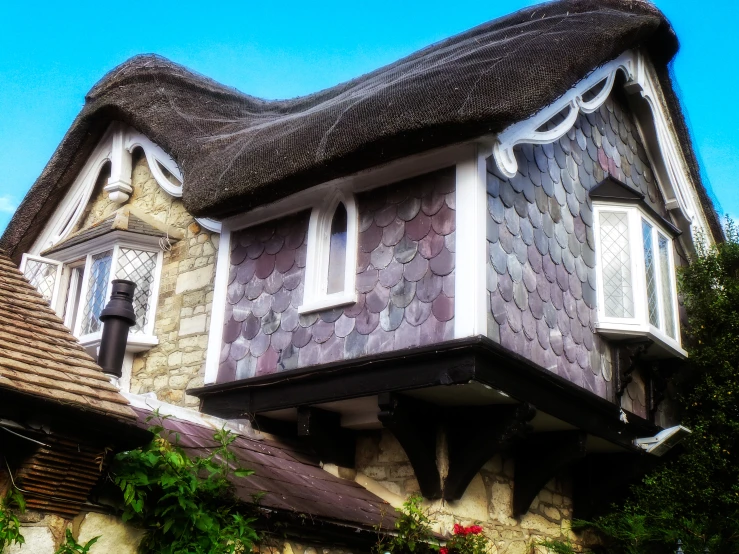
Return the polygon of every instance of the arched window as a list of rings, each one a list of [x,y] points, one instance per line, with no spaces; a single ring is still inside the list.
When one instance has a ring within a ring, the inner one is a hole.
[[[308,244],[304,299],[300,309],[301,313],[313,312],[350,304],[356,302],[355,284],[358,232],[358,222],[356,206],[353,196],[336,190],[322,205],[313,209],[310,220],[308,234]]]
[[[336,208],[331,221],[327,284],[327,295],[344,291],[345,283],[346,259],[347,237],[347,213],[344,204],[340,202]]]

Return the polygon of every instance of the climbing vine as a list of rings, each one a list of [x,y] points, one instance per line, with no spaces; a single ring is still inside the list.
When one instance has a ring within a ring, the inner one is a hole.
[[[65,533],[65,539],[56,551],[55,554],[88,554],[90,549],[97,541],[100,537],[99,536],[95,537],[83,544],[78,543],[74,537],[70,529],[67,529]]]
[[[230,447],[237,436],[224,429],[213,434],[216,445],[206,456],[189,456],[179,443],[177,434],[168,430],[162,425],[164,417],[155,412],[148,420],[157,422],[150,429],[156,437],[147,446],[117,455],[111,473],[115,482],[123,492],[125,509],[122,518],[145,530],[145,535],[139,547],[141,553],[172,554],[186,553],[205,554],[237,554],[251,550],[258,537],[252,525],[256,518],[245,512],[244,504],[236,497],[231,479],[246,477],[254,472],[240,466]]]
[[[3,552],[6,546],[13,544],[23,545],[25,541],[20,531],[20,521],[15,512],[23,513],[25,510],[25,500],[20,492],[12,486],[0,501],[0,552]]]

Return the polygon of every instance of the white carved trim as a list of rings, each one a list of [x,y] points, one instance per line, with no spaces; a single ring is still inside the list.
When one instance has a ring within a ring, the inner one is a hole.
[[[357,301],[355,286],[358,245],[358,214],[354,195],[335,188],[320,205],[314,207],[311,213],[307,237],[307,250],[305,274],[305,285],[303,302],[297,311],[302,314],[351,304]],[[335,210],[340,203],[344,205],[347,215],[346,261],[343,291],[331,294],[326,294],[326,286],[328,279],[331,225]]]
[[[230,269],[230,259],[231,249],[230,245],[231,233],[228,227],[224,227],[220,237],[217,256],[213,298],[211,305],[210,323],[205,367],[204,384],[210,384],[216,382],[219,367],[227,294]]]
[[[632,53],[627,53],[592,72],[556,101],[543,109],[533,116],[508,127],[496,137],[493,152],[496,163],[503,174],[510,178],[516,175],[518,166],[514,153],[514,147],[521,143],[544,144],[553,142],[564,136],[575,123],[580,111],[591,113],[598,109],[605,101],[610,93],[618,71],[623,71],[628,78],[632,78],[634,61]],[[551,130],[539,132],[540,128],[564,110],[570,108],[564,120]],[[582,97],[605,81],[605,84],[591,100],[585,102]]]
[[[222,222],[207,218],[195,218],[196,222],[202,227],[209,231],[219,234],[222,232]]]
[[[635,118],[643,141],[650,157],[650,162],[657,175],[657,182],[670,210],[677,210],[689,225],[693,241],[699,233],[711,244],[713,241],[697,191],[692,180],[667,109],[664,97],[652,65],[647,56],[641,51],[627,51],[617,58],[596,69],[554,102],[529,118],[511,125],[494,138],[492,153],[498,167],[503,174],[511,178],[515,176],[518,169],[514,151],[516,145],[524,143],[540,144],[553,142],[565,134],[575,122],[579,112],[592,113],[606,101],[612,89],[619,71],[623,72],[627,81],[625,88],[628,93],[640,95],[649,105],[652,121],[646,122]],[[566,109],[570,109],[564,120],[553,129],[542,132],[540,128]],[[652,145],[642,127],[647,123],[654,125],[657,143]],[[585,101],[583,97],[598,87],[604,83],[592,99]],[[663,164],[666,170],[661,176],[659,169]],[[659,154],[659,160],[653,159]]]

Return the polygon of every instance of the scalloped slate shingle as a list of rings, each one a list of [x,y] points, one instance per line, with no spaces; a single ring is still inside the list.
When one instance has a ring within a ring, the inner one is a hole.
[[[644,193],[646,201],[661,215],[666,216],[665,205],[634,123],[628,110],[612,95],[600,109],[591,114],[581,114],[572,129],[557,142],[540,146],[524,145],[515,149],[520,171],[513,179],[504,178],[497,170],[492,159],[488,159],[488,269],[487,286],[490,296],[489,336],[504,346],[604,398],[612,397],[612,366],[609,346],[594,331],[596,316],[596,295],[593,214],[589,191],[609,174]],[[635,383],[627,392],[634,412],[641,414],[646,410],[642,385],[640,396]],[[682,260],[684,256],[676,243],[676,259]]]
[[[309,212],[305,212],[234,233],[232,240],[231,263],[221,357],[218,381],[224,382],[356,357],[443,341],[453,337],[455,242],[455,169],[449,168],[357,195],[359,238],[356,286],[359,301],[354,305],[301,316],[297,313],[303,297]]]

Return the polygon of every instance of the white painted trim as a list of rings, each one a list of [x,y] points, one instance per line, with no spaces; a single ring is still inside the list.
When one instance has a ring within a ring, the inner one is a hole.
[[[156,236],[146,235],[119,230],[115,230],[105,234],[47,255],[48,258],[64,263],[68,263],[78,259],[90,253],[98,253],[111,248],[116,244],[124,247],[129,248],[151,251],[162,251],[159,243],[160,237]]]
[[[19,270],[25,276],[25,268],[28,260],[36,261],[55,266],[56,268],[56,273],[54,281],[54,287],[52,291],[52,295],[48,302],[50,306],[61,318],[62,312],[59,307],[59,294],[62,277],[62,273],[63,265],[56,260],[40,256],[23,253]]]
[[[195,220],[199,225],[207,230],[215,233],[220,234],[222,230],[222,226],[221,222],[212,219],[206,218],[195,218]]]
[[[214,284],[214,293],[211,307],[210,322],[204,379],[204,384],[211,384],[216,382],[219,366],[222,341],[230,266],[230,250],[231,232],[228,227],[224,227],[221,232],[216,262],[216,270]]]
[[[356,271],[358,248],[358,213],[355,198],[351,193],[336,189],[319,205],[313,207],[310,218],[307,239],[307,249],[303,301],[298,311],[303,314],[347,305],[357,302],[356,285]],[[331,228],[333,217],[339,204],[343,204],[347,214],[346,258],[343,290],[329,295],[326,290],[328,280]]]
[[[514,146],[524,143],[540,144],[553,142],[563,136],[575,122],[578,112],[590,113],[599,108],[606,100],[612,89],[617,74],[620,70],[627,78],[626,91],[632,95],[639,94],[648,104],[652,121],[646,122],[636,118],[638,128],[656,174],[657,182],[670,210],[678,210],[688,225],[694,242],[700,233],[710,245],[713,241],[700,200],[670,118],[665,99],[652,64],[642,51],[627,51],[617,58],[594,70],[557,100],[529,118],[513,124],[493,138],[493,156],[501,172],[509,177],[515,176],[518,168],[514,153]],[[567,108],[568,112],[564,121],[551,130],[544,132],[537,130]],[[657,143],[651,144],[643,126],[648,123],[654,126]],[[583,101],[583,95],[595,89],[602,83],[604,84],[590,101]],[[658,153],[662,163],[655,163],[654,155]],[[666,170],[661,177],[659,168],[662,164]]]
[[[487,334],[486,265],[486,219],[487,215],[486,170],[486,158],[489,152],[472,144],[466,157],[456,164],[455,203],[456,207],[455,256],[455,298],[454,337],[458,338]]]

